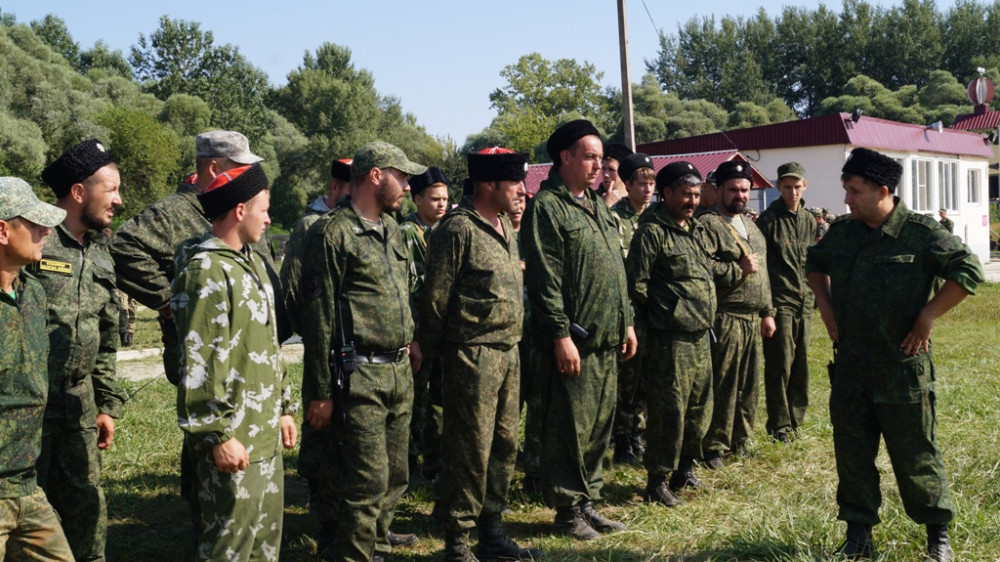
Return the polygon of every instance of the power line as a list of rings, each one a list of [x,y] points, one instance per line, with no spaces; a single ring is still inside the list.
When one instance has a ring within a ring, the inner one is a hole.
[[[646,0],[642,0],[642,4],[648,17],[650,22],[654,29],[657,35],[658,36],[662,34],[662,30],[656,25],[645,1]]]

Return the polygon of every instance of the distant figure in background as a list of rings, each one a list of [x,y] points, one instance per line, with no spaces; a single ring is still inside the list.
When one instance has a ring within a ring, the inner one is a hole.
[[[715,176],[715,171],[713,170],[705,177],[701,186],[701,195],[699,204],[695,211],[694,217],[697,218],[707,212],[718,204],[720,198]]]
[[[826,220],[824,211],[818,207],[810,209],[810,212],[814,217],[816,224],[816,228],[815,241],[819,241],[826,233],[829,229],[829,224]]]
[[[954,233],[954,221],[953,221],[947,217],[947,210],[944,208],[939,209],[940,224],[950,233]]]

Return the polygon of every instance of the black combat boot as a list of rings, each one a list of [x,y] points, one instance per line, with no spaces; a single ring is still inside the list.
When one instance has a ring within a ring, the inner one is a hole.
[[[592,528],[602,534],[620,531],[624,531],[627,528],[625,524],[620,522],[611,520],[597,512],[592,501],[588,501],[581,506],[581,512],[584,518]]]
[[[393,533],[391,530],[387,532],[387,540],[393,548],[400,547],[407,547],[412,546],[417,543],[419,539],[417,535],[412,533],[405,533],[399,534]]]
[[[707,453],[704,459],[704,463],[706,467],[713,470],[717,470],[722,469],[725,465],[725,464],[719,451],[711,451]]]
[[[523,548],[504,534],[501,523],[501,514],[497,512],[482,512],[477,521],[477,527],[479,535],[479,540],[476,550],[476,556],[481,560],[541,560],[543,556],[540,550],[529,548]]]
[[[582,513],[581,507],[577,506],[570,507],[557,507],[554,524],[556,532],[581,540],[592,540],[600,537],[600,534],[587,522]]]
[[[447,531],[445,538],[445,545],[444,558],[445,562],[480,562],[469,546],[468,531]]]
[[[874,549],[872,537],[872,526],[854,522],[847,522],[846,540],[837,549],[834,553],[836,557],[845,559],[854,560],[869,559],[873,557],[874,553]]]
[[[640,458],[645,452],[646,448],[642,432],[636,432],[629,435],[629,439],[631,446],[633,454]]]
[[[693,457],[681,457],[678,469],[673,472],[669,481],[669,487],[675,493],[679,492],[681,489],[688,488],[695,490],[701,490],[706,488],[705,484],[693,476]]]
[[[684,502],[674,494],[668,486],[666,481],[666,477],[662,475],[650,475],[644,493],[644,499],[648,502],[657,502],[668,507],[675,507],[683,504]]]
[[[928,542],[927,547],[927,555],[924,562],[952,562],[954,559],[954,553],[950,544],[947,526],[942,524],[930,524],[926,525]]]
[[[620,434],[615,436],[614,441],[614,450],[613,461],[615,464],[634,465],[638,465],[640,462],[633,449],[631,439],[625,434]]]

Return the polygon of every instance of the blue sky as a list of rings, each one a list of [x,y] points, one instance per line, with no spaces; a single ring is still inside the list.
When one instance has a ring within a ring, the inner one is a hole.
[[[498,73],[525,53],[537,52],[547,59],[570,58],[593,63],[603,74],[602,84],[620,86],[616,0],[509,0],[490,2],[467,0],[385,0],[271,1],[247,0],[229,3],[188,0],[153,2],[146,0],[105,0],[101,2],[37,0],[4,0],[0,10],[17,15],[18,22],[30,22],[52,12],[63,19],[81,48],[89,48],[99,39],[126,54],[141,33],[148,35],[157,28],[159,16],[195,21],[214,33],[217,43],[234,43],[251,62],[266,72],[274,85],[286,82],[286,75],[300,64],[304,53],[327,41],[350,47],[356,67],[369,69],[381,94],[398,96],[406,112],[413,113],[431,135],[453,138],[459,144],[489,124],[495,113],[490,107],[488,93],[504,84]],[[754,3],[720,0],[705,3],[675,0],[645,0],[626,0],[632,82],[638,82],[645,71],[644,60],[656,57],[658,47],[657,28],[670,32],[694,16],[750,16],[762,7],[773,17],[786,5],[816,7],[819,3],[770,0]],[[946,10],[954,0],[938,1],[938,10]],[[868,0],[875,4],[890,6],[902,2]],[[826,4],[839,13],[839,1]]]

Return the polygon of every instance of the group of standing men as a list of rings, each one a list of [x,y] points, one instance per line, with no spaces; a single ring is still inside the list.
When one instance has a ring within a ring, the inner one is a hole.
[[[303,400],[306,407],[303,460],[323,529],[322,556],[334,560],[381,560],[402,538],[388,530],[407,483],[415,377],[424,362],[439,361],[438,373],[416,379],[424,386],[439,378],[442,419],[440,518],[446,528],[446,560],[537,559],[542,553],[509,540],[500,526],[516,455],[521,367],[530,373],[540,422],[542,488],[558,531],[585,541],[626,527],[596,511],[603,484],[602,463],[613,435],[630,438],[636,422],[618,396],[621,370],[633,410],[639,394],[647,399],[646,500],[672,506],[681,503],[680,491],[706,487],[693,473],[695,460],[719,469],[726,455],[743,450],[752,431],[762,347],[769,435],[787,442],[804,422],[808,386],[807,351],[814,296],[838,355],[830,373],[840,515],[848,524],[847,540],[837,552],[848,557],[869,557],[880,498],[874,461],[880,435],[886,438],[908,514],[928,527],[928,560],[951,560],[946,524],[953,516],[940,454],[934,442],[934,403],[929,338],[934,320],[974,291],[983,274],[967,246],[892,196],[901,169],[892,159],[865,149],[854,150],[842,178],[851,215],[814,246],[816,224],[804,207],[805,171],[795,162],[779,167],[779,198],[754,223],[744,216],[753,177],[746,162],[725,162],[714,171],[718,202],[697,214],[704,180],[692,163],[675,161],[658,171],[644,154],[621,155],[617,170],[628,194],[612,209],[590,188],[602,167],[603,143],[592,123],[577,119],[558,128],[546,142],[553,167],[527,211],[520,239],[510,218],[524,212],[527,156],[496,148],[468,155],[470,189],[467,200],[444,216],[435,209],[420,214],[406,236],[393,217],[412,181],[426,194],[428,210],[443,206],[425,189],[447,186],[442,173],[411,162],[401,150],[384,142],[368,143],[348,162],[334,162],[330,192],[297,227],[280,284],[267,241],[269,181],[243,135],[221,130],[197,136],[197,174],[119,229],[109,245],[102,237],[120,200],[117,167],[96,140],[72,147],[42,174],[58,197],[57,208],[38,201],[25,181],[3,177],[0,195],[0,312],[3,316],[0,512],[19,525],[1,528],[0,554],[11,536],[22,549],[60,560],[102,560],[105,517],[98,450],[110,447],[124,398],[113,383],[117,327],[116,286],[160,314],[168,378],[178,386],[178,421],[186,436],[182,454],[183,492],[193,506],[200,559],[278,559],[284,489],[280,448],[294,446],[297,435],[278,345],[295,326],[305,341]],[[520,364],[525,290],[529,307],[530,365]],[[414,259],[415,240],[427,251],[422,263]],[[474,552],[468,542],[474,527],[480,540]],[[48,363],[48,378],[33,366]],[[946,279],[935,295],[934,277]],[[648,206],[654,188],[661,202]]]

